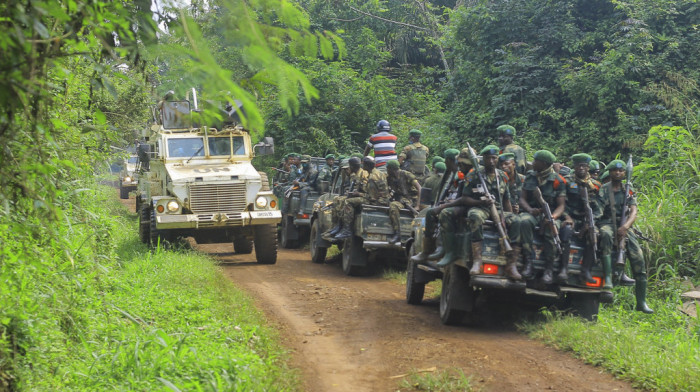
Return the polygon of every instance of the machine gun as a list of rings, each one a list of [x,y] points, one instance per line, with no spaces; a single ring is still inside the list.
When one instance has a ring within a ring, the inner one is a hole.
[[[593,264],[597,264],[597,255],[598,251],[597,240],[597,234],[595,230],[595,222],[592,209],[589,200],[588,187],[580,187],[579,192],[581,196],[584,201],[585,207],[585,217],[587,228],[586,236],[588,241],[588,245],[592,247],[592,252]]]
[[[472,164],[482,186],[485,197],[493,201],[490,207],[491,218],[498,229],[500,239],[504,247],[506,253],[512,252],[513,250],[508,238],[505,226],[503,222],[503,216],[499,212],[495,204],[495,197],[489,192],[483,175],[479,169],[479,161],[476,153],[468,142],[467,144]],[[495,172],[496,178],[498,181],[498,172]]]
[[[553,218],[550,207],[544,199],[539,187],[535,187],[533,192],[535,197],[545,213],[545,217],[547,221],[547,224],[551,227],[554,243],[559,255],[561,255],[562,251],[561,242],[559,238],[559,233]]]
[[[633,167],[632,155],[630,155],[627,163],[626,174],[626,181],[623,205],[622,206],[622,211],[620,223],[620,226],[625,225],[629,217],[629,202],[631,198],[631,189],[632,183],[631,179],[632,175]],[[621,266],[625,265],[626,248],[627,238],[620,238],[618,244],[618,255],[616,261],[616,265]]]

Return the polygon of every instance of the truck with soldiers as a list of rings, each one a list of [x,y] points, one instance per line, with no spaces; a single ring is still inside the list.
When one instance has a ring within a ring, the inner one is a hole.
[[[256,170],[251,163],[257,149],[258,154],[271,154],[275,151],[273,141],[270,137],[253,146],[250,133],[238,123],[233,107],[226,108],[226,120],[216,127],[193,125],[192,112],[199,111],[195,92],[193,88],[193,100],[172,100],[172,91],[152,109],[153,124],[143,135],[145,142],[138,146],[141,173],[136,200],[139,217],[139,233],[141,241],[153,245],[180,237],[192,236],[199,243],[232,242],[236,253],[251,253],[254,246],[257,262],[263,264],[275,264],[277,257],[277,243],[276,226],[281,218],[277,199],[270,190],[267,175]]]

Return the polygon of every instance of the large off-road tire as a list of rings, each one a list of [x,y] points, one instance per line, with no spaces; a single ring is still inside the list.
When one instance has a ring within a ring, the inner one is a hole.
[[[125,188],[120,182],[120,198],[123,199],[128,199],[129,197],[129,188]]]
[[[298,230],[293,223],[293,218],[288,216],[283,216],[282,221],[280,227],[280,247],[287,249],[296,249],[299,245],[298,240],[292,239],[290,238],[292,234],[292,230]]]
[[[156,228],[156,213],[154,209],[149,209],[150,213],[149,244],[150,242],[151,247],[156,247],[160,244],[161,246],[170,241],[169,235],[166,231],[160,230]]]
[[[414,244],[412,244],[409,251],[408,260],[406,282],[406,300],[408,304],[416,305],[421,303],[424,296],[425,288],[425,283],[419,283],[415,281],[415,273],[417,268],[417,263],[410,260],[411,257],[415,255],[415,248]]]
[[[569,293],[567,295],[567,305],[574,314],[589,321],[596,321],[599,310],[600,301],[598,295]]]
[[[321,232],[320,221],[317,219],[313,220],[310,232],[310,250],[311,258],[312,262],[320,264],[325,262],[326,257],[328,248],[318,245],[321,241]]]
[[[474,295],[474,290],[469,286],[469,278],[468,271],[464,268],[460,267],[453,263],[446,268],[443,276],[439,310],[441,322],[446,325],[454,325],[459,323],[464,319],[468,312],[462,308],[465,301],[470,301],[473,305]]]
[[[253,227],[254,235],[254,243],[256,260],[260,264],[275,264],[277,260],[277,233],[275,225],[257,225]]]
[[[353,235],[353,236],[345,240],[344,243],[342,253],[342,269],[345,274],[351,276],[358,276],[366,274],[367,270],[367,263],[368,257],[367,252],[363,247],[363,242],[362,238]]]
[[[270,191],[270,185],[267,173],[265,172],[257,172],[260,174],[261,178],[262,188],[261,186],[261,191]]]
[[[137,211],[139,211],[139,238],[141,242],[145,244],[149,243],[150,239],[150,229],[151,223],[150,221],[151,213],[150,209],[145,206],[141,206],[143,207]]]
[[[237,254],[248,254],[252,253],[253,249],[253,241],[241,234],[239,234],[234,236],[233,241],[234,252]]]

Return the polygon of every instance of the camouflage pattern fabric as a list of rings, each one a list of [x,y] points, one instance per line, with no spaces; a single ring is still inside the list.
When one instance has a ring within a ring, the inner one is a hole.
[[[556,254],[556,248],[551,230],[545,221],[544,213],[542,213],[536,217],[531,214],[524,212],[519,215],[520,219],[520,235],[522,246],[525,250],[531,253],[534,251],[533,244],[533,240],[534,230],[537,225],[546,225],[546,229],[544,231],[542,259],[543,260],[553,261]],[[561,220],[555,220],[555,224],[559,229],[561,226]]]
[[[471,242],[479,242],[483,240],[483,225],[487,219],[491,219],[490,211],[481,207],[472,207],[467,214],[471,235],[470,233]],[[504,218],[508,232],[508,237],[511,244],[519,244],[521,241],[521,228],[520,230],[521,221],[519,216],[509,212],[504,212]]]
[[[389,214],[391,225],[395,233],[400,231],[400,209],[404,208],[404,204],[400,201],[391,201],[389,205]],[[409,200],[403,199],[406,201],[410,202]]]
[[[389,188],[393,193],[394,200],[400,201],[403,199],[408,200],[410,204],[414,205],[418,197],[418,192],[413,183],[418,179],[413,174],[407,171],[399,169],[397,175],[393,177],[387,176],[387,180]]]
[[[469,207],[459,206],[457,207],[449,207],[444,209],[440,212],[439,219],[440,227],[442,232],[446,232],[455,233],[463,231],[465,228],[464,216]],[[426,232],[427,234],[427,227]]]
[[[367,179],[366,194],[367,204],[386,206],[389,204],[389,190],[385,173],[375,169],[370,172]]]
[[[515,172],[514,178],[509,180],[508,184],[511,204],[513,206],[519,204],[519,199],[521,195],[525,178],[525,175]]]
[[[419,142],[406,145],[398,157],[404,159],[404,165],[403,167],[416,176],[421,182],[424,177],[427,158],[429,154],[429,148]]]
[[[359,207],[363,204],[367,204],[368,200],[364,197],[350,197],[345,200],[343,204],[342,219],[345,227],[351,227],[354,221],[356,208]]]
[[[543,260],[553,261],[556,254],[556,248],[551,230],[545,221],[544,212],[536,217],[526,212],[520,213],[521,225],[521,238],[522,246],[529,252],[533,252],[533,239],[535,227],[538,225],[546,227],[544,231],[543,256]],[[566,196],[566,187],[562,178],[557,174],[552,171],[541,186],[539,180],[535,171],[530,171],[526,177],[523,187],[523,191],[531,191],[538,187],[542,193],[544,199],[549,205],[552,212],[554,212],[557,206],[556,198]],[[540,204],[535,198],[532,191],[526,201],[534,208],[541,208]],[[555,223],[558,229],[561,225],[561,220],[557,219]]]
[[[577,178],[574,173],[564,178],[567,180],[566,189],[566,214],[571,217],[574,221],[585,221],[586,212],[585,211],[585,203],[583,198],[580,193],[580,189],[584,187],[588,189],[589,197],[589,204],[593,212],[594,219],[597,220],[601,218],[602,214],[598,200],[601,183],[594,179],[590,178],[583,180]]]
[[[646,271],[643,253],[641,247],[635,234],[631,230],[627,232],[626,256],[629,260],[635,278],[642,277],[646,278]],[[601,254],[604,256],[611,255],[614,245],[614,241],[616,236],[617,228],[610,224],[605,224],[600,227],[600,244]]]
[[[510,144],[500,149],[500,154],[507,153],[513,153],[515,156],[516,171],[521,174],[525,174],[527,165],[525,151],[523,148],[515,144]]]

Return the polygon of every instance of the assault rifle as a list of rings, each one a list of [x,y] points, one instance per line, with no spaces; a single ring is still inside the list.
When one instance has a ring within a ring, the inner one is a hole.
[[[626,224],[629,217],[629,202],[631,198],[631,189],[632,183],[631,179],[632,175],[633,167],[632,155],[630,155],[627,163],[626,174],[626,183],[620,223],[620,227]],[[616,262],[616,265],[620,266],[624,266],[625,262],[627,237],[623,238],[620,238],[618,244],[618,254]]]
[[[597,241],[597,234],[595,230],[595,223],[593,213],[589,200],[588,187],[579,187],[579,192],[581,196],[584,201],[585,206],[584,207],[586,215],[585,216],[586,223],[588,227],[587,229],[586,236],[589,244],[588,245],[592,247],[592,252],[593,264],[597,264],[597,254],[598,250]]]
[[[548,203],[544,200],[543,196],[539,187],[535,187],[533,192],[535,197],[545,213],[545,217],[547,221],[547,223],[551,228],[554,243],[559,255],[563,254],[562,253],[561,240],[560,242],[558,229],[554,221],[550,207]]]
[[[510,245],[506,230],[503,221],[503,217],[496,208],[494,195],[489,192],[483,175],[479,168],[479,161],[476,153],[468,142],[467,144],[472,164],[482,186],[485,197],[493,201],[490,207],[491,218],[498,229],[500,239],[502,242],[506,253],[512,252],[513,250],[511,245]],[[498,173],[497,169],[495,173],[497,182],[498,180]],[[502,210],[502,203],[501,208]]]
[[[272,167],[270,168],[272,169],[285,174],[289,174],[291,172],[283,170],[278,168]]]

